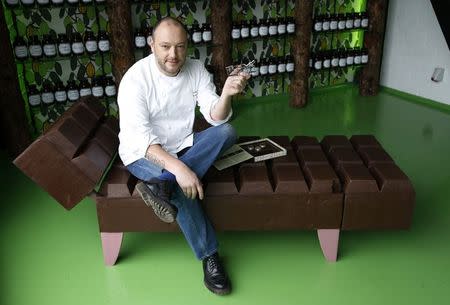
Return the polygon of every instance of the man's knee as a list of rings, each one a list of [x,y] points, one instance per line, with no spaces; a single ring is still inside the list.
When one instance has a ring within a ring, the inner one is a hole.
[[[220,138],[225,140],[227,142],[236,142],[237,138],[237,133],[235,129],[232,125],[228,123],[225,123],[215,127],[219,129],[220,134]]]

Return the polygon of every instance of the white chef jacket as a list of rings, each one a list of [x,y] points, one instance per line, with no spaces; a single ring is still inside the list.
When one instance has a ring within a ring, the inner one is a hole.
[[[219,97],[215,92],[215,87],[211,80],[211,76],[199,60],[187,59],[179,73],[175,77],[166,76],[158,69],[155,57],[151,54],[135,63],[125,74],[121,80],[118,92],[118,101],[120,121],[119,143],[119,154],[123,163],[127,165],[145,156],[148,146],[154,144],[160,144],[164,150],[176,157],[176,153],[193,144],[193,126],[195,115],[195,108],[196,104],[200,107],[200,111],[206,120],[213,126],[219,125],[229,120],[232,114],[231,110],[226,119],[219,121],[214,121],[210,115],[210,110],[218,102]]]

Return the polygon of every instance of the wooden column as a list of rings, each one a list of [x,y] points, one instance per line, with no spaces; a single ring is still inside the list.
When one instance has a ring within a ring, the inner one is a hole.
[[[133,48],[134,47],[133,40],[133,33],[131,19],[131,6],[128,0],[116,0],[112,1],[108,1],[107,10],[109,20],[111,49],[111,62],[117,86],[120,82],[123,76],[130,66],[135,63]]]
[[[213,37],[212,43],[216,47],[213,47],[211,64],[214,72],[214,80],[218,94],[220,94],[227,77],[225,67],[232,64],[231,45],[231,36],[232,22],[231,5],[232,1],[211,0],[211,22]]]
[[[292,45],[292,54],[294,57],[295,68],[291,86],[291,91],[290,106],[296,108],[305,106],[307,102],[309,89],[309,67],[310,47],[310,43],[312,27],[313,1],[309,0],[296,0],[294,13],[296,30]]]
[[[0,45],[0,65],[2,68],[0,75],[0,127],[2,131],[1,139],[5,141],[4,145],[10,154],[14,157],[21,153],[31,142],[31,136],[29,132],[29,128],[25,113],[25,106],[24,101],[20,92],[17,70],[13,53],[12,48],[9,42],[10,40],[4,13],[3,5],[0,4],[0,41],[3,41]]]
[[[379,85],[381,64],[381,60],[383,49],[385,26],[387,11],[387,0],[368,0],[367,5],[367,10],[369,17],[369,29],[365,34],[364,45],[368,50],[369,62],[362,70],[360,78],[360,95],[365,96],[369,96],[376,95],[379,90]]]

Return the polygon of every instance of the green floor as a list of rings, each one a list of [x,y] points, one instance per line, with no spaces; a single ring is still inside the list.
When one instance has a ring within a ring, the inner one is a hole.
[[[355,87],[343,87],[334,89],[313,92],[308,107],[298,110],[287,107],[287,97],[261,99],[236,104],[234,125],[241,135],[311,135],[319,137],[330,134],[374,134],[413,182],[417,195],[413,225],[410,231],[345,232],[341,234],[339,257],[337,264],[326,262],[322,255],[315,232],[309,231],[220,233],[221,250],[234,286],[233,294],[221,298],[212,294],[203,287],[201,265],[195,259],[180,233],[126,233],[118,263],[115,267],[104,267],[94,203],[88,198],[70,212],[66,211],[44,192],[15,168],[4,153],[0,153],[1,234],[0,277],[0,305],[68,304],[270,304],[343,304],[348,305],[413,304],[450,304],[450,111],[446,108],[440,110],[383,92],[373,98],[360,98]]]

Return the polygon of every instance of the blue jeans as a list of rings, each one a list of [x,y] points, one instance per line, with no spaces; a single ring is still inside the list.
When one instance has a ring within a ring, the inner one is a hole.
[[[218,244],[215,232],[210,222],[197,199],[191,200],[186,197],[179,186],[175,183],[176,186],[172,195],[171,203],[178,208],[177,221],[180,228],[193,251],[198,259],[203,259],[217,251]],[[230,124],[226,123],[221,125],[212,127],[200,132],[194,134],[193,146],[188,149],[179,159],[183,162],[201,179],[213,163],[221,153],[229,148],[236,142],[237,136],[233,127]],[[128,170],[140,180],[147,181],[153,178],[157,178],[176,181],[173,174],[163,169],[154,163],[144,158],[142,158],[126,166]]]

